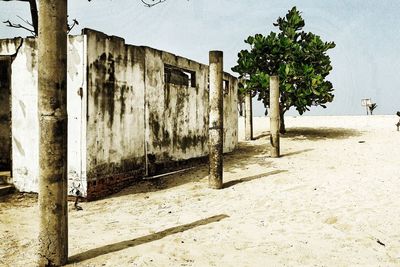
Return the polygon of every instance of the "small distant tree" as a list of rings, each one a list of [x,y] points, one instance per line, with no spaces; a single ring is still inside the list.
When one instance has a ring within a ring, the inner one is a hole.
[[[279,33],[272,32],[267,36],[260,34],[248,37],[245,41],[250,47],[250,49],[243,50],[238,53],[237,65],[231,69],[238,73],[244,81],[241,85],[241,90],[251,90],[258,93],[258,99],[263,101],[266,111],[269,106],[269,80],[271,75],[278,75],[280,82],[280,117],[281,123],[280,132],[285,134],[284,113],[294,106],[301,115],[312,106],[321,106],[325,108],[327,103],[333,101],[333,84],[325,79],[332,69],[330,58],[326,52],[336,46],[333,42],[323,42],[319,36],[312,33],[302,31],[305,23],[296,7],[293,7],[284,18],[279,17],[274,26],[278,27],[280,31]]]
[[[373,115],[373,111],[377,108],[377,104],[375,103],[371,103],[373,104],[368,105],[369,110],[371,115]]]

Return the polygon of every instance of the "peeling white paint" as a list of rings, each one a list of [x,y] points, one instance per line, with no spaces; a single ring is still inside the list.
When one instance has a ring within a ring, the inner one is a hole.
[[[86,196],[87,189],[86,174],[86,143],[85,145],[86,137],[86,101],[87,97],[86,70],[86,53],[87,49],[86,44],[86,36],[81,35],[79,36],[69,36],[68,41],[68,60],[67,64],[68,68],[67,79],[67,102],[68,124],[68,194],[75,195]]]
[[[18,190],[26,192],[37,192],[38,188],[39,164],[39,131],[38,124],[39,124],[37,107],[38,99],[37,51],[36,49],[37,45],[34,38],[23,39],[23,44],[12,64],[11,84],[12,106],[12,165],[13,183]]]

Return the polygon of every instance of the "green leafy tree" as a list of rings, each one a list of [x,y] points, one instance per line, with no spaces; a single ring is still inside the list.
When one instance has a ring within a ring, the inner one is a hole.
[[[326,80],[326,78],[332,69],[330,58],[327,54],[327,51],[335,47],[335,43],[331,42],[323,42],[320,36],[302,30],[305,25],[304,21],[296,7],[293,7],[284,18],[279,17],[277,22],[273,25],[279,28],[279,33],[272,32],[267,36],[260,34],[248,37],[244,42],[250,45],[250,49],[239,51],[237,65],[231,69],[238,73],[244,81],[240,85],[241,92],[250,90],[258,93],[258,99],[263,101],[266,111],[269,106],[269,80],[271,75],[278,75],[280,80],[280,113],[281,125],[280,132],[285,134],[284,113],[294,106],[301,115],[312,106],[321,106],[326,108],[325,104],[332,101],[334,97],[332,83]]]

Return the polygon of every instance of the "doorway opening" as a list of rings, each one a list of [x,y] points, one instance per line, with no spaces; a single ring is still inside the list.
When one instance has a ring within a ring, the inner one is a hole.
[[[10,56],[0,56],[0,178],[6,179],[11,177],[12,165],[12,131],[11,126],[12,122],[11,117],[11,63],[12,61]]]

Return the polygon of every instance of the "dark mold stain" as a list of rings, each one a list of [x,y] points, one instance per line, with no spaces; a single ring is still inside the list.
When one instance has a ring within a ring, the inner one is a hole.
[[[198,135],[192,134],[192,136],[189,132],[189,135],[183,136],[178,138],[178,140],[177,144],[180,149],[185,152],[186,152],[186,150],[192,148],[190,147],[195,147],[199,145],[201,145],[203,148],[205,144],[206,144],[208,140],[206,136],[202,135]]]
[[[125,93],[128,89],[129,92],[129,87],[125,86],[127,85],[122,85],[120,88],[120,102],[121,106],[120,115],[120,120],[122,120],[125,113],[126,108],[125,97]]]
[[[94,101],[96,106],[100,108],[102,114],[109,114],[108,128],[112,126],[114,118],[115,100],[114,101],[115,94],[117,90],[117,84],[115,76],[115,61],[111,53],[107,54],[103,52],[91,65],[90,67],[95,69],[95,76]]]
[[[164,92],[165,92],[164,95],[164,108],[167,109],[170,103],[170,92],[171,88],[170,87],[170,83],[165,83]]]
[[[111,162],[102,164],[98,164],[92,167],[88,172],[88,180],[92,180],[102,176],[125,173],[132,172],[130,171],[140,170],[144,168],[144,155],[143,157],[133,158],[129,158],[121,159],[121,161],[117,163],[115,162]]]
[[[153,145],[160,148],[165,147],[169,147],[171,143],[171,138],[170,134],[160,123],[160,118],[154,112],[150,112],[149,117],[149,124],[153,134]]]

